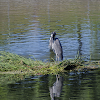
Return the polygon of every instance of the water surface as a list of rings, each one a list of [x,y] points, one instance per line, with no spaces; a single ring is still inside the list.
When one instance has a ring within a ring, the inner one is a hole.
[[[9,52],[24,56],[28,58],[36,59],[44,61],[51,61],[51,58],[55,59],[55,54],[51,52],[50,51],[48,47],[50,35],[50,33],[54,31],[57,33],[57,37],[60,39],[63,49],[64,60],[65,59],[73,59],[78,54],[82,56],[86,60],[100,60],[100,1],[98,0],[0,0],[0,50],[3,51],[9,51]],[[0,75],[0,100],[20,100],[18,99],[25,100],[49,100],[53,100],[54,96],[56,96],[56,100],[92,100],[99,100],[100,98],[100,94],[99,90],[100,86],[100,73],[99,68],[98,70],[88,71],[84,70],[83,72],[67,72],[64,74],[60,74],[59,78],[55,75],[34,76],[34,75],[28,77],[22,80],[13,82],[11,84],[10,80],[10,75],[8,81],[5,76],[6,75]],[[5,79],[10,83],[5,83],[7,82],[2,83],[1,81],[6,80]],[[59,91],[57,94],[57,88]],[[59,90],[57,87],[60,87]]]
[[[4,84],[5,83],[0,84],[0,100],[20,100],[18,99],[25,100],[59,100],[99,100],[100,98],[100,74],[99,72],[100,70],[92,70],[94,71],[90,71],[74,72],[76,71],[68,72],[63,74],[55,75],[47,75],[35,76],[33,75],[24,79],[25,80],[18,81],[14,83]]]
[[[100,58],[100,11],[100,1],[96,0],[95,1],[91,0],[84,0],[86,1],[80,0],[58,0],[54,1],[50,0],[28,0],[30,1],[24,0],[25,1],[17,0],[2,0],[4,1],[0,1],[0,30],[0,50],[8,51],[14,53],[21,55],[22,55],[29,58],[31,54],[32,56],[31,57],[33,60],[35,56],[36,59],[44,60],[42,61],[48,60],[50,61],[51,57],[55,59],[55,55],[50,52],[48,47],[49,41],[50,33],[54,31],[57,32],[57,36],[60,40],[63,48],[63,51],[64,59],[70,59],[74,58],[77,54],[81,55],[85,57],[85,60],[90,60],[88,59],[95,60],[99,60]]]

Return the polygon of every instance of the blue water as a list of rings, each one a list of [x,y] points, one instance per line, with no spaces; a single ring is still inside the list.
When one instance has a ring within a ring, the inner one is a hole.
[[[100,58],[100,38],[99,40],[100,35],[100,31],[99,26],[100,26],[99,22],[99,12],[98,7],[99,1],[95,1],[94,5],[91,1],[86,0],[86,2],[76,0],[74,3],[72,1],[66,2],[63,0],[63,2],[59,1],[60,2],[54,1],[54,4],[53,4],[51,0],[45,1],[45,4],[41,1],[37,0],[38,1],[29,1],[31,2],[23,1],[25,2],[20,1],[20,3],[17,1],[12,1],[10,0],[5,2],[0,0],[2,9],[1,10],[2,15],[0,21],[1,19],[0,30],[0,50],[9,51],[9,52],[18,54],[24,56],[28,58],[36,59],[44,61],[50,61],[52,58],[55,59],[55,54],[51,54],[53,53],[49,51],[48,44],[49,46],[49,40],[51,32],[55,31],[57,34],[57,36],[61,42],[63,49],[64,60],[65,59],[71,59],[75,58],[75,56],[79,54],[81,56],[86,60],[99,60]],[[52,6],[55,6],[53,5],[57,3],[56,8]],[[81,7],[78,10],[77,7]]]
[[[52,61],[52,58],[55,59],[55,54],[49,50],[48,46],[49,44],[49,40],[51,32],[55,31],[57,34],[57,36],[61,42],[63,49],[63,53],[64,59],[71,59],[75,58],[75,56],[79,55],[85,60],[100,60],[100,4],[99,0],[92,1],[88,0],[83,1],[83,0],[46,0],[19,0],[2,0],[0,3],[0,51],[6,51],[20,55],[29,58],[45,61]],[[99,87],[100,81],[99,69],[90,71],[85,70],[80,72],[73,72],[75,71],[63,73],[58,77],[55,75],[45,75],[39,76],[31,75],[26,77],[15,74],[16,75],[10,75],[0,74],[0,100],[41,100],[53,100],[55,95],[55,100],[92,100],[99,100],[100,98]],[[19,76],[21,80],[17,81],[17,77],[19,80]],[[59,91],[57,94],[57,88]],[[60,87],[59,89],[56,87]]]

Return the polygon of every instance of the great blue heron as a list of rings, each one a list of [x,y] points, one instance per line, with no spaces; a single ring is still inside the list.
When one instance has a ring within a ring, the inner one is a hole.
[[[56,55],[56,62],[58,59],[58,62],[60,57],[62,61],[63,59],[63,52],[61,44],[58,38],[55,38],[56,32],[52,32],[51,35],[49,42],[49,46],[51,50],[52,49]]]

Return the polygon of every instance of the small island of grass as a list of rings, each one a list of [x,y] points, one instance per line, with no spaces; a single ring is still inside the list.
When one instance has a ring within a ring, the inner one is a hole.
[[[72,69],[76,70],[81,69],[81,70],[85,68],[86,69],[94,69],[100,67],[100,61],[92,62],[87,62],[83,61],[77,57],[76,58],[72,60],[73,59],[69,60],[65,60],[61,62],[57,63],[59,62],[44,62],[37,60],[31,60],[33,59],[23,57],[16,54],[11,53],[2,51],[0,51],[0,73],[3,74],[16,74],[27,73],[31,73],[35,75],[39,75],[43,74],[41,75],[48,74],[56,74],[62,72],[64,72],[66,70],[74,70]]]

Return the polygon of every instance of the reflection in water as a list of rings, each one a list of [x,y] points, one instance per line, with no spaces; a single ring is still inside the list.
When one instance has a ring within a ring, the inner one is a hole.
[[[24,79],[23,78],[23,75],[0,75],[0,80],[1,78],[0,85],[0,100],[19,100],[19,98],[22,100],[57,100],[100,100],[100,69],[89,71],[88,72],[85,68],[84,71],[74,71],[62,73],[62,75],[56,75],[56,78],[55,75],[45,75],[35,76],[33,75]],[[19,76],[21,78],[24,80],[22,80],[18,81]],[[53,86],[52,85],[51,87],[52,83],[54,83]],[[9,83],[8,81],[9,79]]]
[[[99,37],[100,30],[99,25],[100,27],[100,20],[99,15],[100,17],[99,9],[100,1],[96,0],[94,2],[90,0],[86,0],[85,2],[82,0],[74,0],[76,1],[70,0],[62,0],[56,0],[52,2],[52,0],[30,0],[30,3],[26,0],[23,1],[19,0],[11,1],[13,0],[6,0],[2,1],[2,0],[0,2],[0,23],[0,50],[4,51],[3,50],[22,55],[28,58],[31,57],[28,55],[32,55],[37,59],[42,60],[44,61],[50,58],[49,53],[50,53],[48,47],[47,49],[50,33],[55,30],[58,34],[58,38],[60,36],[62,37],[60,38],[64,52],[64,59],[71,59],[75,58],[75,55],[77,55],[77,51],[80,53],[78,54],[84,56],[91,55],[92,55],[92,59],[94,60],[96,59],[100,59],[100,55],[99,50],[100,52],[100,45],[99,47],[100,42],[98,37]],[[77,25],[77,21],[78,19],[78,23]]]
[[[77,27],[78,31],[77,29],[78,37],[78,41],[79,45],[78,50],[78,55],[81,56],[82,54],[81,50],[82,52],[82,46],[81,37],[82,39],[81,33],[81,29],[80,18],[78,21]]]
[[[53,85],[52,87],[49,87],[51,100],[56,100],[53,98],[57,97],[60,97],[61,92],[63,84],[63,77],[58,74],[57,76],[56,74],[56,81]]]
[[[8,1],[8,5],[7,3],[8,7],[8,33],[10,36],[10,19],[9,12],[10,8],[9,4],[9,0]]]

